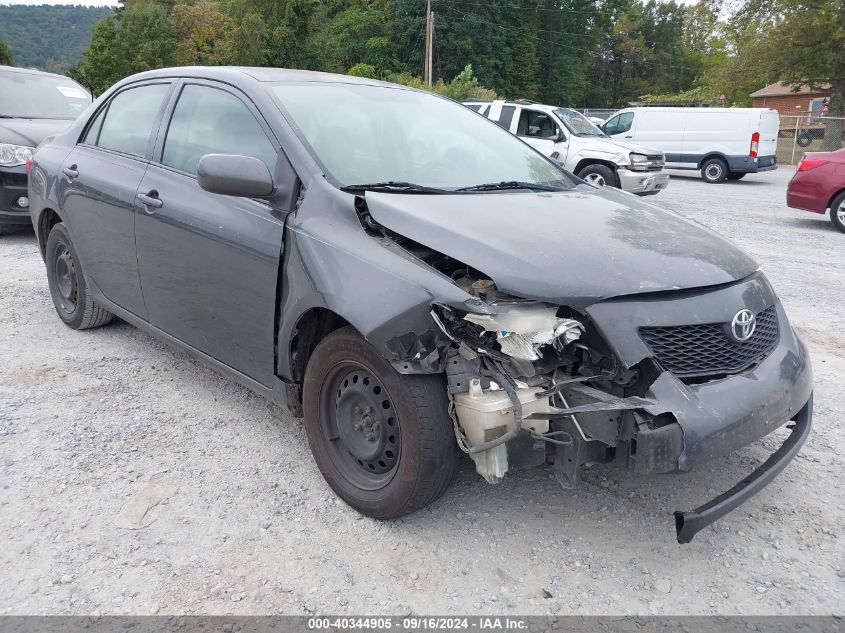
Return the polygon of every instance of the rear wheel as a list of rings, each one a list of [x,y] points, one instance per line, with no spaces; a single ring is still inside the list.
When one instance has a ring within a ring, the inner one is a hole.
[[[742,179],[745,177],[746,173],[733,172],[729,172],[727,176],[727,180],[733,181],[737,181]]]
[[[711,158],[704,162],[701,169],[701,174],[704,181],[711,184],[715,184],[722,183],[728,176],[728,168],[726,162],[720,158]]]
[[[101,326],[112,320],[112,314],[100,306],[90,297],[79,259],[66,229],[62,223],[57,223],[51,230],[47,240],[45,261],[47,268],[48,285],[55,308],[62,321],[71,328],[79,330]]]
[[[332,333],[317,346],[307,365],[303,394],[306,432],[314,458],[326,481],[339,497],[362,514],[379,519],[389,519],[413,512],[431,503],[443,494],[453,479],[458,457],[452,422],[448,412],[445,386],[441,377],[433,375],[401,375],[362,337],[351,328],[343,328]]]
[[[797,144],[802,147],[806,147],[810,145],[813,139],[811,134],[806,132],[798,135],[797,140]]]
[[[832,202],[830,210],[830,218],[833,225],[841,232],[845,232],[845,192],[841,192]]]
[[[616,175],[613,169],[605,165],[597,164],[593,164],[585,167],[579,171],[577,175],[588,183],[598,187],[609,186],[618,188]]]

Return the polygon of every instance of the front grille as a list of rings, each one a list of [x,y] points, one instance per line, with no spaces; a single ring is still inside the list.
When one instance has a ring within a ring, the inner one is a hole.
[[[742,343],[736,343],[727,336],[726,331],[730,324],[719,323],[695,325],[640,328],[640,334],[657,359],[667,370],[680,377],[723,375],[738,373],[763,360],[776,347],[779,336],[779,328],[776,310],[774,305],[756,315],[756,327],[751,339]]]
[[[663,169],[665,165],[664,157],[661,153],[657,155],[647,155],[648,162],[646,169],[648,171],[659,171]]]

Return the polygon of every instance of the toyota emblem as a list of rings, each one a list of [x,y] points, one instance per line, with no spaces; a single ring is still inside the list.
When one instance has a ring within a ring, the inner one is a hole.
[[[740,343],[748,341],[754,334],[756,326],[756,317],[752,311],[748,309],[742,309],[734,316],[731,323],[730,332],[731,336],[735,341]]]

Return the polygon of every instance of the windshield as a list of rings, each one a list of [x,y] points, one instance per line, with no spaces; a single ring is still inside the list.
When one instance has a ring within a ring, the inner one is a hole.
[[[14,71],[0,71],[0,117],[44,119],[75,119],[92,101],[91,95],[78,84],[67,78]]]
[[[270,84],[270,90],[289,113],[302,138],[328,173],[345,186],[369,183],[412,183],[421,187],[452,190],[505,181],[569,188],[575,184],[547,159],[506,131],[456,102],[409,89],[357,84],[308,82]]]
[[[576,136],[605,136],[605,134],[592,122],[582,114],[574,110],[567,108],[559,108],[554,111],[569,131]]]

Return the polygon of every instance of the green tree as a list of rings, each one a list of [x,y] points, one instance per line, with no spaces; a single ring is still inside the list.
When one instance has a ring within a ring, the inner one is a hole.
[[[220,4],[212,0],[199,0],[195,3],[179,2],[173,7],[172,14],[173,28],[178,42],[175,55],[177,63],[181,65],[221,65],[235,62],[227,35],[232,25],[233,20],[222,12]]]
[[[11,49],[4,41],[0,40],[0,65],[14,65],[14,58]]]
[[[161,0],[126,0],[124,4],[95,27],[89,47],[85,52],[82,60],[69,74],[98,94],[107,89],[110,85],[131,74],[147,70],[175,65],[177,41],[173,23],[170,16],[171,6]]]
[[[758,34],[757,44],[750,48],[754,53],[762,54],[778,78],[796,85],[807,83],[814,87],[830,83],[831,93],[828,114],[833,117],[845,117],[845,6],[843,0],[746,0],[736,19],[747,31],[756,27]],[[843,123],[840,119],[831,121],[826,127],[823,148],[829,150],[839,149],[842,144]],[[735,66],[740,67],[748,58],[744,55],[738,55]]]

